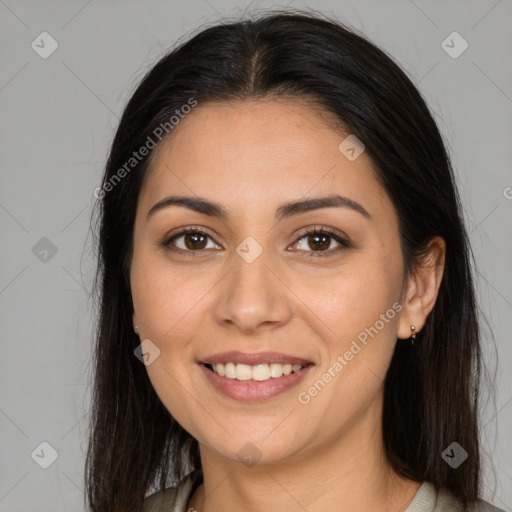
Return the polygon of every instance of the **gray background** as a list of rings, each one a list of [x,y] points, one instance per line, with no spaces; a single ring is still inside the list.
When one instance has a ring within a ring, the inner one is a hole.
[[[83,507],[83,468],[90,392],[89,377],[94,304],[88,297],[94,268],[89,222],[94,199],[93,190],[98,186],[110,143],[122,109],[142,74],[178,39],[219,18],[280,4],[230,0],[150,1],[46,1],[0,0],[0,53],[1,164],[0,217],[2,248],[0,275],[0,318],[2,333],[2,353],[0,379],[0,511],[81,511]],[[512,5],[511,0],[469,1],[326,1],[289,3],[295,7],[312,7],[346,21],[395,57],[423,93],[435,115],[452,155],[477,264],[477,284],[481,308],[491,328],[484,330],[485,359],[491,379],[496,371],[496,400],[484,388],[483,429],[486,498],[512,512],[512,373],[507,371],[512,359],[511,331],[512,303],[511,254],[512,172],[512,73],[510,64]],[[450,57],[440,44],[455,30],[470,44],[459,58]],[[44,60],[30,45],[46,30],[60,45],[54,53]],[[37,465],[51,456],[43,441],[55,448],[59,458],[46,470]],[[43,253],[49,246],[46,236],[58,251]],[[490,331],[494,332],[497,354]]]

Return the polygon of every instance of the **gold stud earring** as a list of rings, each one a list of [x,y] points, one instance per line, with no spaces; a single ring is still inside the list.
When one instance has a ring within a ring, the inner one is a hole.
[[[417,328],[413,325],[410,326],[411,331],[411,335],[410,340],[411,338],[411,344],[414,345],[414,341],[416,340],[416,334],[415,329]]]

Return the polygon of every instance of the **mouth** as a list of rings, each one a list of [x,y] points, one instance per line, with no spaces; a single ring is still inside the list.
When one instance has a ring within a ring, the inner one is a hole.
[[[283,364],[277,363],[265,363],[254,365],[230,362],[224,363],[204,363],[204,366],[209,370],[217,374],[221,377],[241,381],[246,381],[251,380],[259,382],[263,382],[272,379],[276,379],[294,373],[298,373],[303,369],[314,364],[310,363],[304,365],[287,363]]]
[[[213,389],[232,399],[248,402],[256,402],[266,400],[281,394],[296,386],[315,366],[314,362],[288,355],[273,353],[251,353],[229,352],[208,357],[197,363]]]

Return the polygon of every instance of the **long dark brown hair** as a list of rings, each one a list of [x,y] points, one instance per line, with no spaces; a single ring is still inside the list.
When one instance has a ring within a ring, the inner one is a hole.
[[[463,221],[452,165],[441,134],[421,94],[393,59],[356,31],[337,21],[316,13],[297,11],[275,11],[207,27],[168,53],[145,76],[127,104],[113,140],[94,214],[99,225],[97,274],[94,285],[98,308],[90,434],[85,473],[88,504],[93,512],[139,512],[145,495],[179,480],[200,465],[198,443],[175,421],[152,388],[145,366],[133,354],[140,341],[132,326],[133,308],[129,277],[133,243],[133,230],[139,190],[151,164],[152,151],[134,165],[126,166],[134,151],[151,141],[161,143],[154,133],[193,98],[199,105],[207,102],[264,98],[271,95],[308,100],[337,119],[364,143],[380,181],[398,212],[402,254],[406,271],[413,269],[431,237],[439,234],[447,244],[445,268],[437,300],[414,346],[398,342],[385,381],[383,428],[385,448],[390,465],[400,475],[419,482],[428,481],[451,492],[466,504],[480,497],[480,452],[477,415],[478,411],[481,348],[472,270],[473,259]],[[446,463],[441,454],[454,440],[468,453],[468,460],[455,470]]]

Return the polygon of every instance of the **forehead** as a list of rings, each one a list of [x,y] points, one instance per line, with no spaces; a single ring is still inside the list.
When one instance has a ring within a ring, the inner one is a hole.
[[[170,136],[157,147],[147,179],[141,192],[141,203],[148,207],[171,193],[210,197],[230,208],[242,210],[266,208],[270,204],[308,196],[313,197],[336,192],[364,203],[369,212],[391,207],[389,200],[377,181],[371,161],[364,152],[352,162],[339,150],[339,144],[350,134],[339,125],[335,125],[332,114],[324,114],[306,103],[286,99],[208,103],[200,104],[176,126]]]

